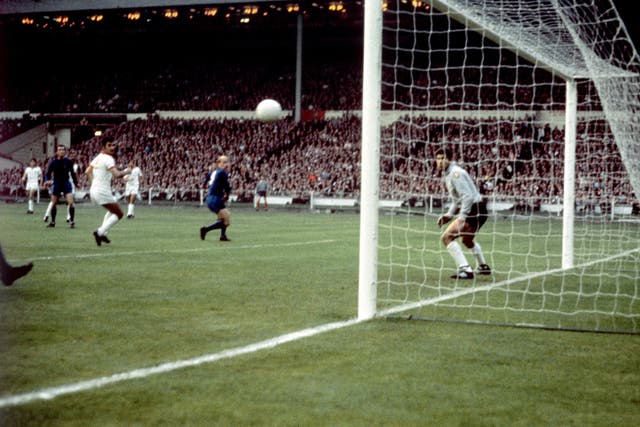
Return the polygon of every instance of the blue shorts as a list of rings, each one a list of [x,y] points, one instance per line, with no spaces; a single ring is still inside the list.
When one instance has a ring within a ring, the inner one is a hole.
[[[213,212],[217,214],[219,211],[226,208],[225,202],[223,198],[218,196],[208,195],[206,199],[206,203],[209,209]]]
[[[58,195],[62,194],[65,195],[73,192],[73,188],[71,182],[66,182],[62,183],[58,183],[54,182],[51,189],[51,194],[54,195]]]

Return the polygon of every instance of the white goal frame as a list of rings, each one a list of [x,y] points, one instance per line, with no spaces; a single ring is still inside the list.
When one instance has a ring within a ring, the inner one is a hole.
[[[359,259],[358,319],[365,320],[373,318],[379,314],[377,310],[377,268],[379,201],[379,180],[381,132],[380,122],[381,110],[381,90],[382,72],[381,62],[383,23],[383,0],[364,0],[364,34],[362,120],[361,197]],[[491,28],[484,27],[470,16],[452,7],[457,1],[431,0],[430,5],[451,18],[463,24],[473,23],[485,31],[482,35],[552,73],[566,81],[565,139],[564,144],[565,163],[564,167],[563,192],[562,260],[558,270],[570,269],[574,267],[574,239],[576,164],[576,136],[578,108],[578,95],[576,79],[590,76],[581,74],[580,70],[572,75],[566,70],[555,66],[544,57],[506,40]],[[624,74],[626,72],[611,66],[611,72]]]

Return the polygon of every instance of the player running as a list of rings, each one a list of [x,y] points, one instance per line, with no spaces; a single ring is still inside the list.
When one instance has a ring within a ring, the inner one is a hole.
[[[231,187],[229,181],[227,169],[228,169],[228,160],[227,156],[220,156],[217,160],[217,167],[214,171],[209,173],[206,180],[209,186],[206,201],[208,208],[217,215],[218,220],[210,225],[200,228],[200,236],[201,240],[205,240],[206,234],[210,231],[217,229],[221,230],[220,241],[230,241],[226,234],[226,229],[230,226],[231,220],[229,211],[226,207],[225,202],[228,198],[231,192]]]
[[[101,226],[93,232],[93,235],[97,246],[101,246],[102,242],[110,244],[110,240],[107,236],[108,231],[123,217],[123,213],[116,199],[113,195],[111,187],[111,183],[112,177],[119,178],[131,173],[128,168],[121,172],[116,166],[114,156],[116,145],[112,136],[105,136],[102,141],[102,150],[91,162],[85,172],[90,183],[90,197],[93,202],[102,206],[107,210]]]

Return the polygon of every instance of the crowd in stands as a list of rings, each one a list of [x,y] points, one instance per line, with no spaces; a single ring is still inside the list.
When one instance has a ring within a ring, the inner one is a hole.
[[[293,66],[269,67],[222,64],[215,67],[201,65],[180,69],[167,67],[143,71],[132,70],[114,72],[95,70],[90,79],[72,75],[55,75],[55,70],[42,77],[42,81],[30,82],[24,87],[12,87],[0,92],[0,111],[28,111],[34,113],[152,113],[160,110],[181,111],[216,111],[251,110],[264,98],[277,98],[286,110],[295,107],[295,70]],[[564,108],[565,85],[549,75],[537,76],[542,73],[533,66],[501,69],[487,67],[481,71],[463,68],[441,68],[405,70],[387,66],[383,72],[382,109],[452,109],[456,110],[497,109],[551,110]],[[303,110],[331,110],[352,111],[361,109],[362,95],[362,71],[360,62],[354,61],[310,66],[302,69],[301,106]],[[584,110],[598,108],[592,87],[586,86],[580,92],[579,108]],[[518,84],[512,85],[517,76]]]
[[[118,143],[117,163],[124,167],[133,158],[145,175],[143,187],[164,199],[197,200],[205,175],[219,154],[230,156],[233,190],[238,197],[250,200],[258,180],[264,177],[270,184],[270,194],[307,199],[311,193],[336,197],[358,197],[360,185],[360,150],[361,120],[353,114],[343,118],[295,123],[289,119],[269,124],[247,119],[161,119],[151,114],[148,118],[128,121],[110,130]],[[445,144],[453,147],[459,160],[469,171],[487,196],[499,198],[516,198],[517,202],[535,207],[542,203],[558,203],[563,197],[564,133],[561,129],[541,126],[532,119],[516,122],[498,117],[480,121],[472,119],[439,121],[427,118],[405,116],[382,130],[380,198],[399,200],[422,199],[429,195],[444,197],[444,187],[433,160],[435,150]],[[604,121],[579,122],[576,178],[578,203],[588,203],[615,198],[617,203],[633,204],[633,192],[617,148]],[[100,149],[98,137],[73,146],[69,154],[83,171]],[[15,168],[1,172],[0,180],[5,192],[16,194],[23,186],[20,179],[24,170]],[[78,187],[88,189],[88,183],[81,172]],[[118,182],[115,187],[121,189],[124,183]]]
[[[256,66],[249,67],[231,64],[214,67],[197,66],[178,70],[168,67],[142,73],[132,69],[125,72],[109,73],[96,71],[92,80],[69,77],[51,78],[51,82],[39,82],[0,96],[0,111],[30,111],[36,113],[147,113],[162,110],[180,111],[195,110],[206,111],[253,110],[260,100],[268,97],[277,98],[285,109],[292,109],[294,105],[295,71],[292,67],[271,68]],[[304,89],[301,100],[304,109],[351,110],[360,108],[361,71],[355,63],[305,70]],[[354,88],[350,92],[344,88]]]
[[[110,129],[119,144],[118,161],[122,167],[133,158],[146,175],[143,185],[165,198],[196,199],[203,177],[219,153],[230,157],[234,192],[239,195],[251,195],[259,178],[269,180],[272,193],[304,198],[313,193],[351,197],[359,197],[361,120],[350,113],[362,108],[362,59],[356,55],[305,57],[302,68],[301,110],[338,110],[348,113],[341,119],[293,122],[289,119],[270,124],[238,119],[159,119],[156,111],[220,111],[251,110],[266,97],[278,99],[286,110],[294,109],[296,72],[292,54],[290,62],[270,61],[261,64],[265,57],[236,61],[162,61],[134,68],[116,56],[99,67],[52,67],[24,85],[7,85],[0,93],[0,111],[27,111],[34,113],[147,113],[144,119],[131,120]],[[502,53],[473,62],[473,54],[456,66],[456,55],[429,58],[398,64],[388,59],[383,67],[382,108],[386,110],[497,111],[503,110],[531,112],[531,119],[516,121],[496,117],[488,119],[441,120],[410,115],[383,127],[380,194],[382,198],[406,200],[432,195],[442,195],[444,190],[432,160],[435,149],[445,143],[455,147],[460,161],[469,169],[485,194],[545,203],[556,201],[563,196],[563,130],[534,122],[536,110],[564,109],[565,84],[549,73],[510,54]],[[628,204],[633,194],[612,136],[603,122],[580,123],[590,129],[579,129],[577,177],[578,199],[617,198]],[[73,144],[69,153],[82,171],[100,150],[97,138]],[[22,188],[20,167],[0,172],[0,183],[5,193],[16,194]],[[578,109],[591,110],[600,108],[592,86],[580,83]],[[21,120],[0,120],[0,142],[25,129]],[[80,189],[89,187],[84,176],[80,173]]]
[[[494,118],[480,122],[476,120],[449,120],[442,124],[425,118],[413,119],[409,122],[399,121],[385,130],[383,140],[400,141],[393,144],[382,144],[382,193],[393,194],[393,198],[406,199],[421,194],[442,194],[443,188],[432,161],[422,162],[423,158],[430,159],[443,142],[455,149],[458,161],[467,168],[483,193],[488,196],[503,200],[511,198],[518,204],[536,208],[542,203],[558,203],[562,200],[564,180],[564,131],[556,127],[552,128],[547,124],[541,127],[531,118],[524,121],[516,121]],[[583,204],[617,203],[632,204],[636,200],[628,176],[611,133],[604,120],[579,121],[577,132],[578,136],[576,158],[576,200]]]

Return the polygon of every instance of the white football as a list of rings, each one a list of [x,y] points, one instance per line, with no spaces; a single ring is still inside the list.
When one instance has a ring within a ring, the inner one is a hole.
[[[272,99],[265,99],[259,103],[256,109],[256,115],[258,119],[264,122],[271,122],[276,121],[280,119],[282,115],[282,109],[280,104],[276,101]]]

